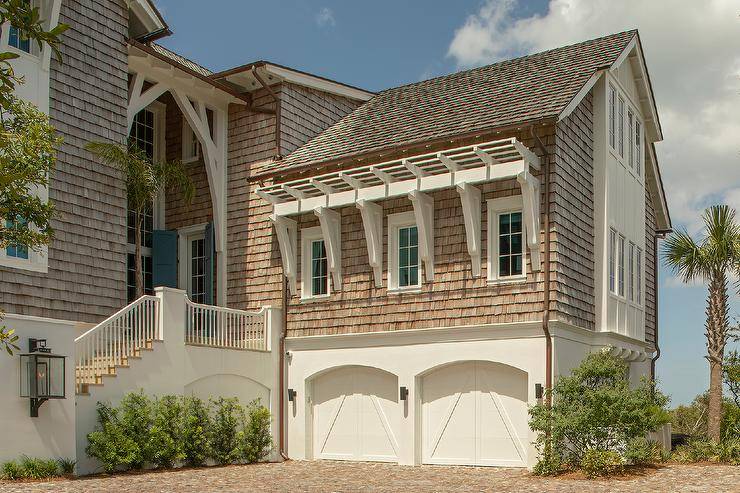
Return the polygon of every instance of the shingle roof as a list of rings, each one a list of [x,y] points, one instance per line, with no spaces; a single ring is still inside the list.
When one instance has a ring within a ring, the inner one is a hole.
[[[409,145],[430,140],[519,124],[556,116],[563,110],[596,71],[611,65],[638,32],[633,30],[489,65],[383,91],[282,160],[275,163],[264,172],[284,171],[352,156],[381,151],[388,148]]]
[[[150,45],[152,49],[164,56],[186,67],[195,72],[207,77],[211,76],[213,72],[206,68],[160,45],[152,42]]]

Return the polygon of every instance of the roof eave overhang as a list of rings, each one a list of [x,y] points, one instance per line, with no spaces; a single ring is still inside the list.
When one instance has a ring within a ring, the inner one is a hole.
[[[172,34],[171,30],[161,14],[151,0],[129,0],[128,5],[133,13],[147,30],[147,32],[138,36],[136,39],[142,42],[149,42]]]
[[[650,172],[650,176],[646,177],[647,187],[654,198],[653,203],[656,210],[656,221],[657,231],[664,233],[672,230],[672,224],[660,170],[658,163],[654,145],[652,144],[646,146],[647,152],[647,156],[650,162],[650,166],[646,171],[646,175]]]

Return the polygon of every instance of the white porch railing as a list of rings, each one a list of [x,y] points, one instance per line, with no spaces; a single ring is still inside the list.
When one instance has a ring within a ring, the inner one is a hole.
[[[186,316],[185,339],[186,344],[225,348],[270,351],[269,342],[270,332],[268,326],[267,308],[263,308],[256,312],[251,312],[208,305],[198,304],[186,299]]]
[[[75,375],[75,385],[77,393],[82,393],[86,385],[102,383],[102,375],[114,374],[116,366],[128,364],[129,358],[139,356],[142,349],[151,348],[154,341],[162,339],[159,329],[159,321],[160,299],[154,296],[143,296],[75,339],[76,370]]]

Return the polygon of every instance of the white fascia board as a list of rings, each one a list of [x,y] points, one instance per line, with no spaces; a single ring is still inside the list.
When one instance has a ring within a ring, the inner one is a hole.
[[[471,258],[472,273],[475,278],[481,275],[481,202],[481,194],[480,189],[466,182],[457,185],[457,190],[460,196],[462,205],[468,252]]]
[[[129,7],[149,31],[152,32],[165,28],[165,27],[160,18],[147,0],[128,0]]]
[[[362,199],[357,201],[356,207],[360,210],[367,244],[369,263],[373,269],[375,284],[378,288],[382,287],[382,260],[383,248],[382,244],[383,238],[383,220],[382,207],[379,205]]]
[[[376,95],[370,92],[355,88],[308,74],[277,66],[267,63],[264,67],[269,72],[277,76],[286,81],[299,85],[361,101],[367,101]]]
[[[541,270],[540,241],[540,213],[539,209],[540,199],[540,189],[539,180],[533,176],[528,171],[524,171],[517,176],[517,180],[521,186],[523,205],[523,217],[526,230],[526,236],[527,246],[530,252],[530,256],[532,271],[537,272]]]
[[[332,276],[333,289],[337,290],[341,289],[342,274],[341,271],[341,213],[324,207],[317,207],[314,212],[319,221],[327,252],[328,262],[328,269]]]
[[[286,276],[291,294],[295,295],[297,291],[297,222],[291,219],[273,214],[270,218],[275,228],[282,260],[283,269]]]
[[[605,71],[604,69],[595,72],[582,87],[578,92],[560,113],[557,118],[557,123],[568,117],[577,107],[602,76]]]
[[[426,280],[430,282],[433,281],[434,273],[434,201],[432,197],[417,190],[413,190],[409,192],[408,196],[412,203],[416,224],[418,229],[419,247],[419,257],[424,263],[424,272]]]

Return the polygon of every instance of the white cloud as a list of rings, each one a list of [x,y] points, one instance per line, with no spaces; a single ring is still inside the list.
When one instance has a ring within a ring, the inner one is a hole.
[[[651,78],[665,139],[656,145],[668,201],[674,225],[686,225],[692,232],[701,228],[700,212],[708,205],[723,202],[733,205],[740,211],[740,49],[740,4],[735,0],[620,0],[551,0],[545,13],[517,19],[518,0],[487,0],[477,13],[468,17],[463,25],[457,29],[447,52],[462,67],[478,65],[522,54],[535,52],[638,27]]]
[[[336,25],[333,10],[327,7],[323,7],[315,16],[315,21],[319,27],[332,27]]]

